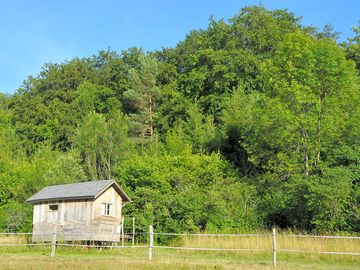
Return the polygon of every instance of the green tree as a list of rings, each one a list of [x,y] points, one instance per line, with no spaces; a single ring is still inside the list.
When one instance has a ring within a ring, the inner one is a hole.
[[[153,142],[149,149],[141,154],[135,154],[118,166],[116,176],[120,183],[127,191],[133,200],[133,203],[124,208],[127,214],[139,217],[139,228],[144,231],[152,221],[158,231],[198,231],[202,230],[215,231],[227,230],[232,231],[243,230],[259,223],[256,209],[257,203],[256,192],[254,187],[237,179],[231,166],[216,153],[211,154],[193,153],[190,145],[186,146],[178,135],[170,132],[167,139],[167,145],[162,145],[158,142]]]
[[[86,169],[86,173],[92,180],[105,179],[111,179],[112,177],[113,167],[120,159],[124,154],[123,150],[126,149],[128,143],[127,136],[127,120],[125,116],[120,113],[115,111],[110,114],[107,119],[104,115],[91,112],[86,117],[82,126],[80,126],[76,133],[74,140],[75,148],[79,150],[83,160]]]
[[[348,39],[348,42],[343,44],[346,50],[347,58],[354,61],[356,64],[357,70],[360,71],[360,25],[358,26],[353,27],[353,31],[355,35],[354,37]]]
[[[137,69],[133,68],[131,74],[131,89],[125,92],[124,94],[126,106],[131,108],[130,113],[130,118],[135,130],[140,133],[142,137],[147,136],[152,138],[154,130],[153,123],[154,98],[156,97],[158,90],[156,84],[156,78],[158,70],[156,59],[150,55],[139,55],[139,68]]]
[[[115,91],[109,88],[86,81],[79,86],[77,90],[77,96],[73,103],[74,109],[78,115],[78,120],[84,118],[88,113],[93,112],[105,114],[108,114],[112,111],[121,110],[121,104],[119,99],[115,96]]]
[[[50,143],[56,148],[59,147],[65,150],[70,147],[70,138],[73,130],[77,123],[76,115],[71,104],[76,96],[75,94],[79,85],[85,81],[87,77],[92,77],[93,73],[89,65],[86,60],[76,58],[68,62],[61,64],[45,64],[40,74],[35,77],[28,77],[25,81],[23,85],[11,99],[9,106],[14,113],[13,122],[16,123],[16,130],[28,151],[32,153],[36,150],[36,144],[45,142]]]
[[[277,67],[273,74],[280,74],[271,77],[274,91],[270,94],[279,97],[279,103],[286,104],[285,110],[295,116],[295,120],[298,126],[298,132],[302,142],[298,141],[304,164],[304,175],[309,175],[310,170],[318,167],[325,152],[329,150],[328,146],[339,141],[344,133],[343,124],[349,120],[353,107],[346,105],[352,103],[347,97],[356,95],[358,88],[354,82],[357,80],[354,68],[351,62],[346,61],[344,53],[334,41],[327,39],[315,40],[308,36],[301,33],[289,35],[279,47],[274,63]]]

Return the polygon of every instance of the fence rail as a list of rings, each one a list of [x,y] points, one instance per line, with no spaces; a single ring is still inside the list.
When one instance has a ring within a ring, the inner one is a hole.
[[[146,245],[138,245],[134,246],[122,245],[96,245],[74,244],[70,244],[58,243],[55,245],[60,246],[76,247],[93,248],[147,248],[150,246]]]
[[[51,246],[51,243],[29,243],[25,244],[9,243],[0,243],[0,246]]]
[[[275,267],[277,264],[277,253],[307,253],[333,255],[341,255],[360,256],[360,252],[332,251],[319,251],[313,250],[291,249],[282,248],[277,241],[277,238],[287,237],[300,238],[333,239],[360,240],[359,236],[314,235],[284,234],[278,234],[274,228],[271,233],[243,234],[214,234],[178,233],[154,232],[153,227],[149,226],[149,232],[135,232],[127,234],[122,234],[122,236],[132,240],[132,245],[124,245],[124,241],[121,241],[122,245],[109,245],[83,244],[60,242],[58,240],[67,235],[71,236],[71,233],[66,233],[58,234],[54,233],[50,234],[49,233],[37,234],[38,235],[46,235],[51,236],[51,241],[39,243],[0,243],[0,247],[16,247],[23,246],[27,247],[38,246],[51,247],[51,256],[54,258],[56,247],[69,247],[94,248],[100,248],[123,249],[131,248],[142,249],[148,249],[148,259],[152,261],[153,255],[153,251],[157,249],[200,251],[229,251],[240,252],[244,251],[255,252],[262,252],[267,251],[272,252],[272,262]],[[241,238],[246,237],[267,237],[272,241],[271,248],[234,248],[212,247],[178,246],[154,245],[154,236],[175,236],[208,237],[237,237]],[[148,245],[134,245],[134,239],[136,235],[148,235]],[[1,232],[0,236],[30,236],[33,234],[24,232],[20,233],[11,233]]]
[[[360,240],[360,237],[356,236],[330,236],[312,235],[289,235],[288,235],[285,234],[280,236],[284,236],[290,237],[303,238],[314,238],[331,239],[349,239]]]
[[[316,251],[298,250],[291,250],[283,249],[279,249],[276,251],[287,252],[304,253],[322,254],[345,255],[349,255],[360,256],[360,253],[352,252],[346,252],[328,251]]]
[[[176,236],[191,236],[216,237],[268,237],[272,235],[270,234],[204,234],[186,233],[165,233],[159,232],[161,233],[154,233],[152,234],[157,235]]]
[[[232,248],[215,248],[197,247],[185,247],[167,246],[153,246],[153,248],[163,249],[167,249],[186,250],[190,250],[209,251],[266,251],[266,249],[250,249]]]

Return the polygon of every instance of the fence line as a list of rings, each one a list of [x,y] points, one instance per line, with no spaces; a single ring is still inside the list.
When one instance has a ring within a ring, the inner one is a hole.
[[[0,243],[0,247],[11,246],[15,247],[24,246],[41,246],[52,247],[51,252],[51,257],[55,256],[55,251],[56,247],[71,247],[94,248],[124,249],[129,248],[148,249],[149,257],[148,257],[150,261],[153,257],[153,250],[158,249],[185,250],[194,251],[248,251],[255,252],[272,251],[273,265],[275,267],[277,263],[276,256],[278,252],[305,253],[335,255],[341,255],[360,256],[360,252],[325,251],[300,250],[296,249],[285,249],[277,248],[276,238],[283,237],[306,238],[329,239],[339,239],[360,240],[360,236],[342,236],[306,235],[302,235],[294,234],[290,235],[282,234],[277,234],[274,228],[270,234],[263,233],[255,234],[218,234],[174,233],[154,232],[152,226],[149,226],[149,232],[143,232],[124,234],[128,237],[132,236],[133,240],[135,235],[149,235],[149,240],[148,245],[134,245],[134,239],[132,242],[133,245],[93,245],[64,243],[57,241],[64,237],[78,234],[74,233],[41,233],[36,235],[48,235],[48,236],[52,235],[52,241],[40,243],[28,243],[24,244],[14,243],[5,244]],[[272,241],[272,250],[261,248],[228,248],[190,247],[154,245],[154,236],[188,236],[211,237],[269,237]],[[21,233],[3,232],[0,235],[8,236],[17,235],[32,235],[32,233],[20,232]],[[90,234],[85,233],[80,236],[85,237]]]
[[[349,255],[360,256],[360,253],[352,252],[346,252],[328,251],[317,251],[299,250],[291,250],[283,249],[279,249],[276,251],[286,252],[303,253],[309,253],[324,254],[345,255]]]
[[[50,246],[53,244],[49,243],[36,243],[22,244],[8,243],[10,244],[5,243],[1,243],[0,246]]]
[[[267,234],[263,233],[264,234],[218,234],[184,233],[171,233],[157,232],[153,232],[154,235],[177,236],[189,236],[212,237],[270,237],[271,233]],[[288,234],[284,234],[280,233],[276,235],[279,237],[284,237],[307,238],[312,238],[335,239],[347,239],[360,240],[360,236],[334,236],[312,235],[306,235]],[[0,232],[0,235],[32,235],[32,233],[22,232],[15,233],[13,232]],[[149,235],[149,232],[136,232],[135,234],[131,233],[124,233],[124,237],[129,237],[133,235]],[[59,237],[61,235],[79,235],[76,233],[58,233]],[[37,233],[37,235],[51,235],[54,233]],[[84,237],[85,236],[90,234],[84,233]]]
[[[246,249],[228,248],[213,248],[195,247],[184,247],[166,246],[153,246],[153,248],[166,249],[186,250],[190,250],[209,251],[266,251],[266,249]]]
[[[332,239],[347,239],[360,240],[360,236],[329,236],[311,235],[293,235],[279,234],[279,236],[291,237],[300,238],[315,238]]]
[[[32,235],[32,233],[24,233],[26,232],[22,233],[24,232],[15,233],[11,232],[7,233],[6,232],[2,232],[1,234],[0,232],[0,235]],[[52,234],[48,234],[46,235],[50,235]]]
[[[187,233],[167,233],[157,232],[152,234],[156,235],[160,235],[173,236],[196,236],[213,237],[269,237],[272,235],[270,234],[205,234]]]
[[[57,232],[57,235],[60,236],[69,236],[73,235],[90,236],[94,234],[92,233],[70,233],[64,232],[66,233],[61,233]],[[0,233],[0,236],[4,236],[21,235],[33,235],[33,233],[6,233],[2,232],[4,233]],[[36,233],[36,235],[45,236],[49,236],[54,234],[52,233]],[[130,237],[130,239],[132,235],[131,233],[127,234],[125,232],[124,236],[126,237]],[[148,233],[137,233],[134,235],[148,235]],[[120,234],[121,236],[121,233],[117,233]]]
[[[148,248],[148,245],[136,246],[117,245],[90,245],[72,244],[68,244],[58,243],[57,246],[61,246],[78,247],[96,248],[134,248]]]
[[[153,246],[153,248],[160,249],[167,249],[188,250],[211,251],[271,251],[268,249],[247,249],[225,248],[216,248],[194,247],[186,247],[164,246]],[[299,250],[277,249],[278,252],[283,252],[306,253],[326,254],[343,255],[349,255],[360,256],[360,253],[352,252],[325,251],[319,251]],[[133,246],[105,245],[89,245],[73,244],[69,244],[57,243],[56,246],[80,247],[87,248],[133,248]],[[27,244],[0,244],[0,246],[51,246],[51,243],[43,243],[39,244],[33,243]],[[135,245],[134,248],[149,248],[149,245],[140,245],[142,246]]]
[[[153,248],[164,249],[188,250],[211,251],[271,251],[268,249],[246,249],[226,248],[214,248],[194,247],[184,247],[164,246],[153,246]],[[345,255],[353,255],[357,256],[360,255],[360,253],[347,252],[325,251],[317,251],[297,250],[278,249],[275,251],[286,252],[290,252],[309,253],[324,254]]]

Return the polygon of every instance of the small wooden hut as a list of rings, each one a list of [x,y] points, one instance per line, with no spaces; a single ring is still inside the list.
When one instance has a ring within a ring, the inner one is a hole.
[[[131,200],[114,180],[100,180],[70,184],[51,186],[46,187],[28,199],[27,202],[34,204],[33,219],[33,241],[50,241],[55,231],[59,240],[68,241],[99,241],[118,242],[120,238],[120,226],[122,214],[122,208],[123,204]]]

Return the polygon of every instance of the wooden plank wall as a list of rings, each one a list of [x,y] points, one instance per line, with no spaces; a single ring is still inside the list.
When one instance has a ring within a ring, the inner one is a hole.
[[[33,222],[33,241],[51,241],[53,234],[56,230],[59,240],[66,241],[83,241],[87,240],[94,241],[119,241],[120,237],[120,232],[119,228],[121,220],[122,200],[118,193],[111,187],[102,194],[94,201],[87,200],[71,201],[62,201],[44,202],[34,205]],[[113,205],[111,216],[103,216],[101,212],[101,207],[102,203],[109,203]],[[53,211],[49,210],[49,204],[59,204],[58,211]]]

